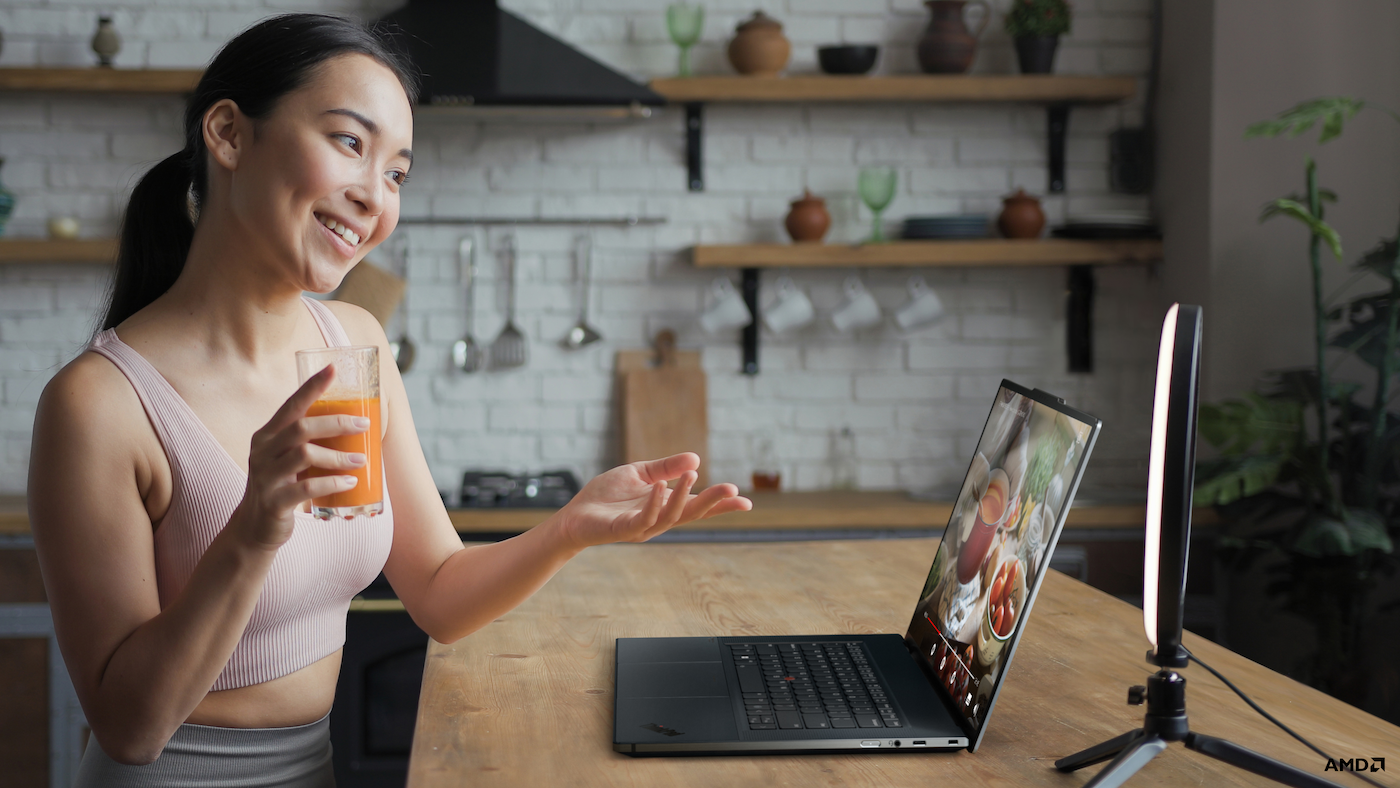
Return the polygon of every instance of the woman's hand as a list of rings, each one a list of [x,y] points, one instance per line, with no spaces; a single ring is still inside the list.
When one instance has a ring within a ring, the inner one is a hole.
[[[369,418],[338,415],[307,417],[306,413],[334,379],[334,367],[328,366],[309,379],[288,399],[267,424],[252,435],[247,489],[231,520],[250,544],[274,551],[290,538],[294,527],[294,512],[304,501],[352,489],[357,483],[356,476],[334,475],[299,478],[301,473],[312,467],[334,471],[358,468],[366,463],[365,454],[340,452],[317,445],[311,441],[364,432],[371,424]]]
[[[738,495],[738,488],[732,484],[716,484],[695,495],[689,494],[698,477],[699,457],[693,453],[683,453],[657,460],[632,463],[614,468],[592,479],[561,511],[561,528],[567,542],[578,548],[616,542],[643,542],[678,525],[727,512],[750,510],[752,502]],[[678,479],[675,489],[668,489],[667,483]]]

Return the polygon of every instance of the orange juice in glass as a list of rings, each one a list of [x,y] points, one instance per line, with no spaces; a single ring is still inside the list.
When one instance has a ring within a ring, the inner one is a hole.
[[[365,455],[366,463],[361,468],[345,471],[311,468],[301,474],[301,478],[336,475],[354,475],[359,481],[351,490],[311,499],[311,513],[319,519],[346,518],[363,515],[373,516],[383,512],[382,424],[380,402],[378,347],[374,346],[353,346],[303,350],[296,353],[299,380],[303,382],[329,365],[334,365],[336,375],[330,386],[308,410],[306,416],[343,415],[362,416],[370,419],[370,428],[362,433],[315,440],[315,444],[341,452],[357,452]]]

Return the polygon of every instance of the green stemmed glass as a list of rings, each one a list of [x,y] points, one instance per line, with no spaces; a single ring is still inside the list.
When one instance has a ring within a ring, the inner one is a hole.
[[[892,167],[872,167],[860,169],[858,180],[858,191],[863,202],[873,213],[873,227],[869,243],[878,243],[885,241],[882,222],[882,212],[894,198],[897,179],[896,170]]]
[[[698,41],[702,32],[704,17],[704,7],[697,4],[677,3],[667,6],[666,13],[668,31],[672,41],[680,47],[678,70],[679,77],[687,77],[691,75],[690,62],[690,47]]]

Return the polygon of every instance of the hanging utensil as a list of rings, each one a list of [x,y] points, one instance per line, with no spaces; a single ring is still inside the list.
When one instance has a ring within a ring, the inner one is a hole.
[[[400,325],[400,334],[398,339],[390,342],[390,349],[400,373],[406,373],[412,366],[416,357],[416,347],[409,336],[407,328],[408,324],[407,309],[408,300],[407,293],[409,288],[405,287],[403,300],[399,306],[398,314]],[[402,246],[402,252],[400,256],[403,268],[403,279],[407,284],[409,265],[409,247],[406,239]]]
[[[491,367],[502,369],[520,367],[527,363],[528,351],[528,343],[524,333],[515,325],[516,289],[516,264],[515,239],[513,233],[504,237],[501,253],[507,268],[507,317],[505,325],[490,347]]]
[[[460,240],[458,252],[459,275],[463,283],[465,294],[465,333],[462,339],[457,340],[452,347],[452,359],[455,367],[465,373],[475,372],[482,366],[483,356],[482,350],[474,340],[473,331],[475,308],[475,298],[474,294],[477,270],[474,238],[467,236]]]
[[[578,235],[575,244],[575,261],[578,272],[579,285],[578,300],[581,307],[577,323],[569,331],[562,342],[567,349],[578,349],[603,339],[598,331],[589,325],[587,320],[592,266],[592,240],[590,235]]]

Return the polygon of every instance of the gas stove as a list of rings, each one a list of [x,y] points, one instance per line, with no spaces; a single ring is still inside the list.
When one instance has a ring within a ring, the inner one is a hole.
[[[559,508],[568,503],[580,487],[577,477],[570,470],[554,470],[531,474],[514,475],[503,471],[468,471],[464,473],[460,489],[459,506],[463,508]]]

